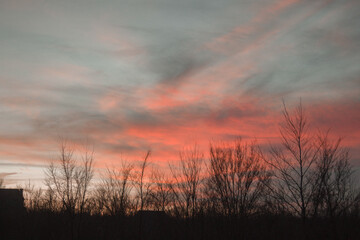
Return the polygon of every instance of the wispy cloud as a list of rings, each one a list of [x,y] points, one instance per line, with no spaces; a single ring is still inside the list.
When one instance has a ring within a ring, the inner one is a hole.
[[[188,1],[109,1],[105,3],[81,1],[51,1],[44,5],[42,0],[0,2],[0,5],[0,85],[0,165],[3,172],[17,172],[22,167],[42,166],[57,152],[57,140],[60,134],[79,144],[86,138],[94,143],[99,167],[118,161],[122,155],[136,161],[145,149],[152,149],[154,161],[164,162],[178,159],[178,152],[184,144],[196,142],[205,150],[210,140],[229,140],[239,136],[246,138],[257,137],[262,145],[278,136],[277,124],[280,120],[281,99],[285,99],[291,107],[301,96],[317,128],[333,128],[334,133],[345,137],[344,143],[354,151],[354,159],[360,159],[360,134],[358,130],[360,83],[359,79],[360,45],[359,15],[360,3],[354,0],[340,1],[275,0],[267,1],[214,1],[210,0]],[[36,178],[34,174],[26,177]]]

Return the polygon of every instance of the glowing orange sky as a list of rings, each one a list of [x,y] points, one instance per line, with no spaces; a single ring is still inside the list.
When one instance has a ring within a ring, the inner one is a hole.
[[[118,163],[121,157],[134,161],[139,160],[148,149],[152,150],[151,162],[163,166],[178,159],[178,153],[183,147],[197,143],[207,156],[210,140],[230,141],[240,136],[246,140],[256,138],[258,143],[264,146],[278,141],[278,125],[281,120],[282,99],[292,109],[301,99],[311,121],[313,131],[331,128],[332,135],[343,137],[343,144],[349,147],[354,165],[360,167],[360,93],[359,66],[360,58],[359,1],[304,1],[300,0],[238,1],[199,0],[196,4],[191,1],[160,0],[91,2],[83,1],[61,1],[21,0],[17,1],[3,1],[0,5],[0,177],[5,177],[7,185],[13,186],[28,179],[41,182],[43,178],[43,168],[56,154],[59,135],[79,145],[86,139],[95,146],[97,168]]]

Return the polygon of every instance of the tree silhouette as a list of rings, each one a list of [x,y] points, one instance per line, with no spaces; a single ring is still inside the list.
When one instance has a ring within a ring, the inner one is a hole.
[[[276,180],[270,189],[275,199],[282,201],[283,207],[288,208],[290,212],[294,212],[299,215],[304,223],[309,214],[310,205],[314,195],[314,189],[313,185],[314,177],[313,167],[314,167],[318,157],[319,148],[314,145],[312,141],[312,137],[308,131],[309,126],[305,112],[300,101],[300,103],[291,115],[288,111],[284,102],[283,105],[283,121],[280,127],[281,141],[281,148],[272,146],[271,151],[271,160],[263,159],[274,169],[273,174]]]
[[[124,215],[128,213],[131,207],[131,203],[130,194],[132,189],[132,185],[130,182],[133,169],[133,165],[123,161],[120,169],[111,168],[107,168],[105,174],[102,178],[102,181],[96,191],[96,197],[97,207],[99,208],[99,212],[106,214],[113,215]]]
[[[153,186],[150,192],[150,201],[153,209],[159,211],[167,211],[170,205],[174,200],[173,187],[173,182],[167,177],[166,177],[164,172],[160,172],[157,168],[157,170],[153,170],[152,175]]]
[[[194,217],[199,209],[199,201],[201,178],[201,174],[204,156],[204,155],[199,149],[197,145],[195,145],[191,148],[184,148],[179,154],[180,161],[178,166],[170,166],[173,178],[175,182],[173,185],[173,192],[175,199],[174,205],[174,209],[178,215],[181,215],[187,217]]]
[[[54,193],[60,204],[60,209],[66,212],[70,218],[71,222],[71,238],[74,239],[74,222],[75,214],[79,214],[80,218],[77,230],[79,235],[79,229],[84,209],[87,199],[87,195],[89,188],[89,186],[94,174],[93,168],[94,156],[93,149],[91,152],[86,146],[81,158],[81,162],[76,159],[74,155],[74,148],[68,145],[67,140],[62,140],[60,144],[59,156],[56,162],[52,161],[45,171],[46,177],[45,182],[49,190]]]
[[[144,210],[145,205],[146,206],[150,192],[151,183],[145,181],[145,171],[149,164],[148,160],[151,154],[151,150],[148,150],[143,160],[140,165],[140,170],[135,176],[134,182],[137,195],[136,200],[137,198],[136,209],[141,211]]]
[[[269,177],[262,162],[262,156],[259,148],[253,143],[248,144],[238,139],[233,144],[225,145],[227,144],[218,145],[212,144],[210,150],[209,177],[207,183],[207,192],[213,201],[217,202],[221,206],[221,210],[224,215],[231,216],[243,216],[251,213],[259,202],[264,191],[265,187],[265,182],[269,185]]]
[[[328,133],[318,136],[319,160],[316,165],[316,177],[315,186],[316,192],[314,198],[314,216],[320,215],[332,218],[339,216],[352,207],[355,197],[354,190],[352,186],[351,177],[353,171],[349,161],[349,150],[341,146],[341,140],[340,138],[335,141],[331,141],[329,138]]]

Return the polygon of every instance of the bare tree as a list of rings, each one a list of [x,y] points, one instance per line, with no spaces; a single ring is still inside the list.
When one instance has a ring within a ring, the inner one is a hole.
[[[96,191],[96,199],[99,208],[102,213],[113,215],[124,215],[128,213],[131,204],[130,199],[130,194],[132,187],[130,183],[131,175],[134,166],[126,162],[122,162],[120,169],[112,168],[113,169],[107,168],[105,176],[103,176],[102,181]]]
[[[313,168],[317,160],[319,150],[312,142],[312,137],[308,131],[309,125],[301,101],[292,115],[287,110],[285,103],[283,103],[283,122],[280,127],[281,141],[281,147],[271,147],[271,160],[263,159],[274,169],[273,173],[276,180],[276,184],[271,189],[274,197],[282,202],[289,211],[294,212],[300,216],[304,222],[308,216],[310,207],[314,194],[314,186],[313,188],[314,175]]]
[[[315,189],[316,191],[314,197],[314,216],[320,215],[333,218],[341,214],[350,209],[355,199],[355,195],[351,179],[352,171],[353,173],[352,167],[349,162],[349,150],[341,146],[341,140],[340,138],[335,141],[331,141],[329,138],[328,133],[324,134],[320,134],[317,141],[319,149],[319,160],[316,164],[315,171]]]
[[[22,188],[23,190],[25,206],[28,210],[33,211],[39,211],[43,209],[44,209],[43,202],[43,190],[40,188],[35,188],[35,187],[29,180],[28,183],[23,186],[18,186],[18,188]]]
[[[45,183],[47,185],[49,193],[56,197],[60,203],[60,207],[62,211],[65,211],[69,214],[71,222],[71,238],[74,238],[74,223],[75,213],[80,216],[77,230],[79,237],[82,214],[87,200],[87,195],[90,183],[93,177],[93,165],[94,159],[93,150],[90,151],[86,146],[80,161],[77,160],[74,155],[74,148],[68,145],[67,141],[63,140],[60,145],[60,151],[57,161],[52,161],[45,171],[46,176]]]
[[[94,175],[94,171],[93,167],[94,161],[94,148],[89,149],[89,148],[88,144],[86,144],[82,153],[81,158],[81,165],[75,173],[76,173],[75,178],[76,184],[79,190],[79,210],[80,214],[82,214],[87,200],[87,195],[92,178],[93,179]]]
[[[171,202],[173,202],[173,185],[172,181],[167,178],[164,173],[157,170],[154,170],[152,174],[152,182],[154,183],[152,188],[150,192],[150,196],[152,207],[156,210],[166,211],[168,208]]]
[[[148,160],[151,154],[151,150],[148,150],[143,160],[140,165],[140,170],[135,176],[134,183],[136,187],[137,195],[136,200],[137,198],[136,209],[142,211],[146,205],[147,203],[150,191],[151,183],[145,181],[145,175],[146,167],[147,169],[149,163]]]
[[[43,193],[43,197],[42,195],[43,201],[43,209],[50,211],[55,212],[59,210],[59,203],[56,198],[54,190],[52,189],[47,188]]]
[[[16,186],[18,187],[16,188],[23,189],[24,200],[25,206],[28,210],[33,211],[50,211],[54,212],[58,210],[58,205],[54,196],[54,192],[50,189],[48,189],[36,188],[34,184],[33,185],[29,180],[28,184]]]
[[[199,201],[201,178],[201,174],[204,155],[199,149],[196,144],[193,148],[189,148],[185,149],[179,153],[180,161],[179,167],[171,166],[170,167],[175,182],[173,185],[173,193],[176,201],[175,204],[174,209],[177,213],[185,216],[186,217],[194,217],[199,209]]]
[[[238,139],[232,145],[220,144],[217,145],[211,144],[210,151],[210,163],[208,169],[209,175],[206,186],[207,196],[221,206],[220,211],[227,216],[245,216],[253,211],[259,202],[264,192],[265,186],[269,181],[269,176],[262,162],[262,156],[260,150],[254,142],[248,144]]]
[[[5,188],[4,179],[2,178],[0,178],[0,188]]]
[[[74,148],[70,147],[66,141],[62,141],[60,147],[60,153],[57,162],[52,161],[45,171],[46,177],[45,183],[50,191],[53,191],[60,201],[62,205],[62,208],[72,215],[78,212],[82,213],[85,204],[87,191],[88,191],[89,185],[93,177],[93,150],[91,151],[86,147],[81,160],[81,164],[80,166],[74,155]]]
[[[46,176],[45,183],[47,187],[56,193],[56,197],[60,200],[63,210],[67,211],[71,214],[75,214],[75,204],[78,198],[77,193],[79,192],[75,189],[75,167],[76,169],[75,161],[73,158],[73,154],[74,150],[69,148],[66,144],[68,144],[65,141],[61,142],[59,157],[57,165],[53,160],[50,164],[45,171]]]

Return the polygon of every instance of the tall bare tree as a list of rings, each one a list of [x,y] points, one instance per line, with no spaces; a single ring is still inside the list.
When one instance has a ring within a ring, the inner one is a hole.
[[[77,169],[75,177],[76,184],[79,190],[79,194],[78,209],[80,214],[80,218],[81,218],[88,200],[88,195],[90,184],[94,176],[94,171],[93,167],[94,161],[94,149],[93,147],[89,147],[88,143],[86,143],[83,148],[81,155],[81,159],[79,162],[80,166],[77,166]]]
[[[79,238],[82,215],[87,199],[87,195],[89,188],[89,186],[94,174],[93,168],[94,158],[94,150],[90,151],[86,145],[80,161],[74,155],[74,148],[68,144],[67,140],[62,140],[60,145],[59,155],[57,161],[52,161],[45,171],[46,176],[45,183],[47,186],[49,191],[57,198],[60,203],[60,207],[62,211],[66,211],[70,215],[71,231],[71,237],[73,240],[75,227],[74,223],[75,215],[79,214],[79,221],[77,229],[78,237]]]
[[[94,171],[93,172],[94,153],[92,149],[91,151],[86,147],[79,162],[74,155],[74,148],[70,146],[67,141],[63,140],[60,145],[59,155],[57,161],[52,161],[45,171],[46,177],[45,183],[50,190],[54,192],[62,204],[62,208],[72,215],[78,212],[82,213],[86,200],[86,198],[90,183],[93,177]]]
[[[140,165],[140,169],[138,173],[135,176],[134,183],[136,187],[137,195],[136,200],[137,198],[136,210],[138,210],[142,211],[146,205],[147,203],[150,191],[151,183],[145,181],[146,175],[146,168],[147,168],[149,164],[148,160],[151,154],[151,150],[148,150],[143,160]]]
[[[274,197],[279,200],[292,212],[294,212],[300,216],[304,223],[309,214],[310,207],[314,194],[314,189],[313,185],[314,179],[314,173],[313,168],[317,160],[319,150],[312,141],[313,137],[309,133],[309,126],[305,112],[300,101],[300,103],[297,107],[294,112],[290,114],[287,109],[285,103],[283,103],[283,121],[280,126],[281,142],[281,147],[271,147],[271,160],[264,159],[274,169],[273,173],[276,180],[274,185],[271,189]]]

